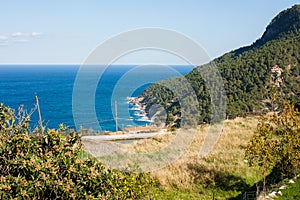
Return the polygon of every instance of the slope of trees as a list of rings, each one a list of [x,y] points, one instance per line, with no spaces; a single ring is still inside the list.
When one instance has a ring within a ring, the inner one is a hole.
[[[220,57],[212,61],[217,67],[223,79],[224,86],[226,91],[226,114],[228,118],[234,118],[238,116],[244,116],[253,113],[262,113],[275,108],[271,106],[276,104],[272,95],[275,93],[293,102],[294,104],[299,105],[300,87],[300,9],[300,5],[296,5],[291,8],[282,12],[276,17],[273,20],[267,28],[262,38],[257,41],[252,45],[227,53]],[[144,91],[142,95],[145,104],[148,109],[154,104],[159,104],[165,107],[167,115],[167,124],[172,125],[180,123],[180,106],[176,97],[171,91],[159,84],[154,84]],[[205,122],[210,122],[211,110],[211,95],[205,82],[200,73],[203,66],[199,66],[185,76],[186,79],[194,89],[198,99],[200,116],[194,116],[200,123]],[[278,71],[273,72],[271,71],[277,67],[281,70],[280,75]],[[174,79],[168,79],[166,81],[175,83]],[[174,119],[178,120],[174,124]],[[279,83],[274,82],[279,81]]]

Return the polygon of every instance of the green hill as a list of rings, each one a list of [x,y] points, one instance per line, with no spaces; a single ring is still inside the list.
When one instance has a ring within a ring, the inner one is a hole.
[[[217,67],[223,79],[224,86],[226,91],[226,114],[227,118],[234,118],[238,116],[261,113],[276,109],[280,104],[280,99],[287,99],[299,106],[300,98],[300,4],[283,11],[276,16],[267,27],[262,37],[249,46],[240,48],[230,52],[212,61]],[[146,109],[150,115],[158,114],[161,109],[150,109],[152,105],[159,104],[163,106],[166,112],[167,117],[166,124],[173,126],[178,126],[181,114],[178,101],[171,91],[158,84],[154,84],[146,89],[141,96],[144,98],[143,102],[146,106]],[[210,122],[211,104],[209,91],[199,71],[204,66],[199,66],[188,74],[185,77],[193,88],[198,98],[200,115],[196,117],[199,123]],[[172,82],[175,79],[170,79],[166,81]],[[195,115],[190,119],[195,121]]]

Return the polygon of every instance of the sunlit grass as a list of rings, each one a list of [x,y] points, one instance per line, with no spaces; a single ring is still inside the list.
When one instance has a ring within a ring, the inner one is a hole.
[[[261,179],[257,168],[249,168],[244,161],[244,149],[248,141],[249,141],[258,122],[257,118],[253,117],[251,118],[238,118],[234,120],[229,120],[224,123],[224,127],[219,139],[210,155],[204,158],[199,156],[200,149],[208,130],[208,125],[199,127],[196,129],[181,129],[177,131],[184,131],[188,134],[195,133],[196,136],[185,155],[170,165],[156,171],[152,171],[152,176],[159,180],[161,187],[155,190],[159,198],[157,199],[212,199],[212,196],[222,199],[227,199],[236,196],[249,188],[257,181]],[[165,147],[177,134],[169,134],[156,138],[139,141],[132,145],[125,146],[128,149],[140,152],[144,152],[156,150]]]
[[[298,178],[294,184],[289,185],[287,189],[283,190],[282,189],[283,196],[282,196],[276,199],[281,200],[287,200],[296,199],[300,199],[300,179]]]

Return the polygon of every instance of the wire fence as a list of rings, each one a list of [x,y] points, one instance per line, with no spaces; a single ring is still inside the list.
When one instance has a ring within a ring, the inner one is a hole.
[[[247,191],[249,192],[245,192],[243,195],[242,200],[256,200],[257,198],[256,191]]]

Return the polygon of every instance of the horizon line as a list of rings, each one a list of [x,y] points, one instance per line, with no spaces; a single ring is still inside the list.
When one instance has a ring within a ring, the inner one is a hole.
[[[60,65],[76,65],[80,66],[85,64],[77,63],[0,63],[0,66],[7,65],[53,65],[51,66]],[[185,66],[193,66],[192,64],[175,64],[177,63],[163,64],[151,63],[147,64],[139,63],[123,63],[117,64],[117,63],[115,64],[109,64],[112,65],[168,65]],[[106,64],[93,64],[96,65],[108,65]],[[198,64],[194,66],[198,66],[202,65],[203,64]]]

